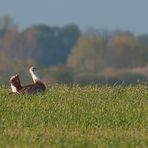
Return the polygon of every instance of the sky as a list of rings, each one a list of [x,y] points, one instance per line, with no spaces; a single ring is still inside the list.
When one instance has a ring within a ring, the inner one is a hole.
[[[90,28],[101,29],[105,29],[113,31],[114,30],[118,30],[129,31],[136,34],[148,34],[148,0],[0,0],[0,17],[7,15],[11,16],[16,24],[22,29],[29,27],[33,25],[44,24],[51,26],[57,26],[61,27],[70,24],[75,24],[79,26],[81,30],[86,30]]]

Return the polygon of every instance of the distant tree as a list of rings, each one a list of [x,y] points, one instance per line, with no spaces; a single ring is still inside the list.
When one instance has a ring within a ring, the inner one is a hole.
[[[119,68],[132,67],[136,65],[137,56],[139,47],[138,45],[138,41],[136,37],[132,34],[127,32],[121,32],[116,34],[111,37],[108,43],[108,55],[109,65],[114,66]]]
[[[148,55],[148,35],[146,34],[142,34],[144,35],[141,35],[137,37],[138,39],[138,44],[140,49],[139,50],[139,61],[140,65],[144,65],[142,66],[147,65],[148,65],[148,57],[147,59]]]
[[[146,34],[142,34],[144,35],[140,35],[136,38],[138,38],[138,40],[140,47],[144,48],[148,48],[148,35]]]
[[[73,47],[77,40],[80,34],[80,32],[79,28],[75,25],[69,25],[62,28],[56,27],[50,27],[46,25],[36,25],[38,26],[34,26],[26,30],[30,32],[30,31],[34,32],[37,45],[37,48],[33,51],[37,54],[36,55],[35,57],[37,62],[42,65],[46,65],[48,66],[52,65],[61,64],[65,63],[67,57],[72,47]]]
[[[67,65],[70,67],[81,70],[92,71],[97,71],[103,69],[106,63],[105,58],[105,45],[106,43],[104,38],[100,37],[98,37],[98,38],[94,36],[87,37],[81,36],[83,37],[80,37],[76,45],[72,50],[68,58]]]
[[[13,23],[7,18],[3,19],[3,21],[1,21],[1,28],[6,29],[6,31],[4,34],[3,30],[0,30],[1,35],[0,36],[0,55],[4,57],[3,60],[6,59],[9,61],[11,59],[12,64],[14,60],[19,62],[16,63],[22,63],[27,64],[35,63],[39,65],[49,66],[66,63],[65,62],[70,51],[76,42],[80,34],[80,31],[77,26],[73,25],[69,25],[62,28],[56,27],[50,27],[46,25],[36,25],[21,31],[14,27],[14,28],[9,26],[13,26]],[[7,66],[8,68],[8,63]]]
[[[6,34],[4,33],[7,33],[9,30],[16,29],[16,25],[14,24],[13,20],[10,16],[6,15],[7,16],[0,17],[0,37],[4,37],[2,36]]]

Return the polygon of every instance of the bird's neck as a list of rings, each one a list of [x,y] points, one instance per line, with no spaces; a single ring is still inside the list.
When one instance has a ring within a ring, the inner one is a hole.
[[[41,83],[41,80],[37,74],[36,72],[31,71],[30,73],[34,83],[38,82],[39,80]]]

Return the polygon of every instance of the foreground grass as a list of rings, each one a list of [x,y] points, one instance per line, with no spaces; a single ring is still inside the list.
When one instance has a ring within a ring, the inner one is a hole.
[[[71,147],[134,147],[148,147],[148,87],[143,85],[123,87],[125,86],[118,86],[114,87],[106,86],[99,87],[95,86],[80,87],[75,85],[75,86],[70,87],[62,85],[58,85],[54,86],[49,86],[45,94],[44,95],[20,96],[8,96],[8,87],[2,86],[0,88],[0,147],[32,147]]]

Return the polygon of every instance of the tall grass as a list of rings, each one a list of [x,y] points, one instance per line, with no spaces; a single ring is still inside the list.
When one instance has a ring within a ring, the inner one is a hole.
[[[50,147],[134,147],[147,147],[148,145],[148,87],[144,85],[130,86],[113,86],[115,87],[107,86],[92,86],[80,87],[76,85],[71,87],[64,85],[56,85],[52,86],[48,86],[46,93],[42,95],[41,94],[33,95],[25,95],[11,96],[8,94],[9,88],[5,86],[0,86],[0,147]]]

